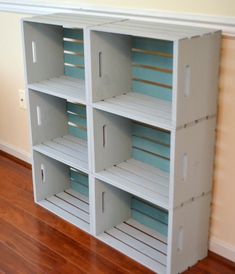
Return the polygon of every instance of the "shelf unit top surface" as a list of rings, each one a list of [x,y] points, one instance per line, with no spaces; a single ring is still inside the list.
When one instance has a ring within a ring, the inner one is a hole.
[[[28,88],[34,90],[38,91],[61,98],[65,99],[71,102],[74,102],[84,104],[86,103],[85,92],[85,81],[80,79],[73,78],[65,76],[61,76],[61,77],[49,79],[44,81],[36,82],[37,83],[28,84]]]
[[[133,159],[130,159],[125,162],[119,164],[102,171],[96,173],[97,178],[130,193],[148,201],[161,207],[167,210],[169,209],[169,175],[165,172],[144,163],[137,161]]]
[[[102,101],[94,103],[94,107],[98,109],[103,110],[115,114],[154,126],[160,128],[171,131],[172,127],[172,113],[171,102],[158,99],[138,93],[134,92],[130,92],[123,95],[118,96],[106,99]]]
[[[125,20],[126,21],[121,21],[110,24],[106,24],[99,26],[95,26],[90,29],[94,30],[122,34],[130,35],[134,36],[145,37],[164,40],[171,41],[175,41],[183,39],[190,39],[197,36],[201,36],[211,34],[219,30],[212,29],[195,27],[180,25],[160,23],[147,21]]]
[[[81,29],[93,26],[100,25],[108,23],[112,23],[112,22],[124,20],[125,19],[121,19],[110,17],[99,16],[82,14],[62,13],[54,13],[56,14],[43,15],[26,18],[23,19],[23,22],[30,22],[48,24],[54,25],[58,25],[70,28],[81,28]]]

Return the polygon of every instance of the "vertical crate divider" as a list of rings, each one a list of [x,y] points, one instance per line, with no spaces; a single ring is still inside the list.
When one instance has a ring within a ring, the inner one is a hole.
[[[35,202],[57,215],[101,240],[154,271],[160,273],[174,274],[182,272],[207,255],[207,246],[211,196],[215,133],[217,86],[221,32],[216,30],[133,20],[88,15],[82,14],[58,14],[38,16],[24,19],[22,23],[26,80],[28,93],[33,161],[33,181]]]

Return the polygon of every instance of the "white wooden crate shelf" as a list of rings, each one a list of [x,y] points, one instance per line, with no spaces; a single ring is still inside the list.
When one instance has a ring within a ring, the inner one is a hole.
[[[167,238],[168,212],[150,203],[119,188],[112,185],[108,185],[104,181],[96,180],[95,189],[95,197],[98,207],[96,208],[95,215],[97,219],[97,228],[96,233],[98,238],[123,252],[135,260],[139,261],[146,266],[159,273],[166,273],[167,257]]]
[[[34,198],[36,203],[101,240],[154,271],[163,274],[179,274],[207,255],[207,247],[212,181],[217,100],[220,43],[221,35],[220,31],[184,26],[169,25],[162,23],[138,21],[125,18],[121,19],[81,14],[55,14],[27,18],[22,21],[24,51],[32,141]]]
[[[59,138],[52,139],[51,141],[44,142],[40,144],[33,147],[34,150],[39,152],[54,159],[59,161],[72,167],[80,170],[84,172],[88,172],[88,161],[87,142],[88,141],[84,140],[68,135],[66,135]]]
[[[33,150],[34,167],[33,171],[34,183],[34,188],[38,191],[35,195],[35,202],[59,216],[67,221],[88,232],[90,231],[90,217],[89,194],[89,175],[80,169],[75,169],[69,162],[61,160],[63,158],[52,157],[40,149],[37,151]]]
[[[171,103],[166,101],[154,98],[137,93],[133,92],[129,92],[129,93],[111,98],[105,99],[100,102],[94,103],[95,108],[136,120],[141,122],[155,126],[167,130],[172,130],[172,120],[171,118],[172,114],[171,107]]]
[[[68,189],[63,192],[56,194],[45,199],[37,203],[53,213],[57,215],[76,226],[89,233],[90,229],[89,204],[89,199],[85,196],[71,189]]]
[[[166,273],[167,257],[167,238],[160,234],[142,225],[133,219],[129,219],[122,223],[117,225],[111,229],[106,231],[101,235],[98,236],[99,239],[108,244],[112,246],[133,259],[140,262],[144,265],[150,268],[159,273]]]
[[[101,180],[144,199],[165,209],[169,209],[169,175],[168,173],[141,162],[133,159],[130,159],[117,165],[102,171],[96,173],[96,177]]]
[[[84,80],[74,78],[66,76],[62,76],[60,77],[51,79],[35,83],[29,84],[28,87],[29,88],[33,90],[39,91],[44,93],[68,100],[69,101],[84,104],[86,103],[85,94],[85,84]]]

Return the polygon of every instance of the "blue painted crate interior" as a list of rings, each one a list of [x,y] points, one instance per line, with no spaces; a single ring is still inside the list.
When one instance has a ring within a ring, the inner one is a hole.
[[[68,130],[69,134],[75,137],[85,140],[87,140],[87,129],[86,112],[86,108],[84,105],[71,103],[72,102],[67,102],[67,106],[68,124]]]
[[[139,198],[134,196],[132,196],[131,201],[131,218],[135,220],[149,228],[154,230],[165,236],[167,236],[168,228],[168,212]]]
[[[83,34],[83,30],[79,29],[74,29],[64,28],[63,31],[63,36],[64,58],[64,72],[65,76],[67,76],[84,80],[85,76],[84,67],[84,49]]]
[[[132,157],[136,160],[143,162],[152,166],[160,169],[166,172],[169,172],[170,164],[170,133],[166,131],[144,124],[138,122],[132,121],[131,128],[132,126]]]
[[[82,172],[70,167],[70,175],[71,189],[78,192],[86,197],[89,197],[89,187],[88,176],[86,173]]]
[[[132,63],[132,91],[164,100],[171,101],[172,99],[172,82],[173,60],[173,42],[161,40],[145,38],[136,37],[132,37],[131,53]]]

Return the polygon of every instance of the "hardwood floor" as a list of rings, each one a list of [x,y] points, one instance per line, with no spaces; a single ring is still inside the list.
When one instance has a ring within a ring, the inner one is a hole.
[[[95,273],[93,274],[106,273],[139,273],[143,274],[154,273],[85,233],[33,203],[31,171],[29,167],[17,162],[12,158],[7,158],[6,155],[0,152],[0,273],[13,274],[17,273],[28,274],[41,273],[52,274]],[[208,257],[200,262],[195,266],[185,272],[185,274],[230,274],[235,273],[235,264],[224,259],[210,252]]]

